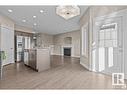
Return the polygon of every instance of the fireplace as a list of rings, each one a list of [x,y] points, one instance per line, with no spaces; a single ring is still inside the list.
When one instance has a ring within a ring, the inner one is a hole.
[[[71,56],[71,48],[70,47],[66,47],[65,49],[64,47],[64,56]]]

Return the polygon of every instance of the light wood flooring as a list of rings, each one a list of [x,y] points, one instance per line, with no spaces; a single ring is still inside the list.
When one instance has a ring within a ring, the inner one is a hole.
[[[4,67],[3,79],[1,80],[0,81],[0,89],[112,89],[111,81],[111,77],[106,75],[91,72],[87,70],[79,64],[79,58],[75,58],[56,56],[51,56],[51,68],[48,70],[41,72],[37,72],[29,68],[22,63],[12,64]]]

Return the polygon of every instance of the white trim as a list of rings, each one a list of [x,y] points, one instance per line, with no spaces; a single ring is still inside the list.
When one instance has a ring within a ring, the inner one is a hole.
[[[74,50],[73,45],[63,45],[65,46],[61,46],[61,53],[63,54],[60,54],[64,56],[64,48],[71,48],[71,57],[75,56],[74,55]]]
[[[81,30],[81,53],[80,51],[81,54],[79,55],[88,57],[89,53],[88,55],[89,42],[89,38],[88,35],[89,37],[88,31],[89,33],[89,26],[87,22],[86,24],[82,25]],[[85,42],[84,42],[85,44],[85,50],[83,50],[83,45],[84,47],[83,43],[83,39],[84,40],[83,37],[83,33],[85,33],[85,37],[86,35],[87,37],[88,38],[84,37],[85,38]],[[84,31],[84,30],[85,30],[86,31]]]
[[[53,53],[52,55],[64,56],[62,54]]]
[[[14,28],[3,26],[5,25],[0,24],[0,28],[3,28],[8,29],[12,31],[14,31]]]
[[[73,57],[80,58],[80,56],[70,56]]]
[[[80,64],[88,70],[90,71],[90,69],[88,65],[83,63],[83,62],[80,61]]]
[[[52,55],[64,56],[65,55],[53,53]],[[80,56],[70,56],[68,57],[80,58]]]

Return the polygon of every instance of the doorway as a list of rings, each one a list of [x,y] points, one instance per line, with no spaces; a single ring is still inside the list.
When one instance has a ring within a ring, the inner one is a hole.
[[[110,17],[109,15],[109,17],[105,17],[97,19],[94,24],[95,24],[94,29],[93,37],[93,41],[92,48],[93,46],[92,53],[92,70],[98,72],[99,72],[110,75],[113,73],[120,73],[124,72],[123,67],[124,64],[123,59],[123,28],[122,23],[123,25],[123,18],[119,16]]]

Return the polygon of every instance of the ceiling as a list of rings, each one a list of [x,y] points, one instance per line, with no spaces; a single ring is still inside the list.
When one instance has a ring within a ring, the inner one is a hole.
[[[34,29],[35,31],[44,33],[53,34],[53,35],[56,34],[63,33],[76,30],[79,30],[80,26],[79,25],[79,21],[81,17],[84,13],[88,7],[89,6],[79,6],[80,8],[81,13],[80,15],[75,17],[68,20],[66,20],[63,18],[57,15],[56,16],[56,11],[55,11],[57,6],[0,6],[0,13],[7,16],[13,20],[14,20],[17,25],[19,25]],[[10,9],[14,12],[8,12],[8,9]],[[40,13],[40,9],[41,10],[45,11],[42,13]],[[34,23],[38,24],[35,27]],[[26,20],[26,22],[21,21],[23,20]],[[33,18],[33,16],[36,16],[36,18]]]

